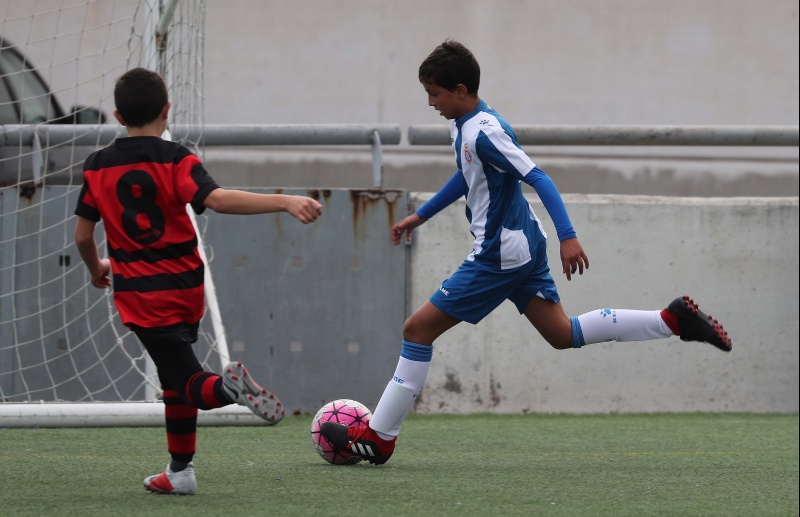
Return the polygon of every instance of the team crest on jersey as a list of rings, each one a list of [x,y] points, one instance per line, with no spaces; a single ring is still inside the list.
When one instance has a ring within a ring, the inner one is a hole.
[[[467,163],[471,164],[472,160],[472,156],[469,149],[467,144],[465,142],[464,147],[464,157]]]

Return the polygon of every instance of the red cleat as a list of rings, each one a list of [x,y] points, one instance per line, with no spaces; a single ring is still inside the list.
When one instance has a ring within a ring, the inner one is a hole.
[[[357,425],[349,427],[344,425],[331,422],[323,422],[320,427],[320,434],[338,449],[350,452],[361,457],[371,463],[377,465],[386,463],[394,451],[396,439],[386,440],[377,435],[377,433],[366,425]]]
[[[690,296],[684,296],[674,300],[665,310],[673,314],[677,318],[680,339],[684,341],[696,341],[708,343],[726,352],[730,352],[732,348],[732,342],[722,325],[715,319],[699,310],[697,303]]]

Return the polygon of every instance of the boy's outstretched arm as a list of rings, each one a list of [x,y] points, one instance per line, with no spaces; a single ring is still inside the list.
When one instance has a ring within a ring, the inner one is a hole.
[[[421,218],[417,213],[415,213],[408,216],[394,225],[391,229],[391,238],[394,245],[399,245],[404,233],[410,236],[412,230],[426,222],[426,220]]]
[[[280,212],[287,212],[305,224],[315,221],[322,213],[322,204],[309,197],[296,195],[276,194],[262,194],[230,189],[216,188],[205,198],[204,205],[218,213],[244,215]]]
[[[426,203],[413,214],[400,221],[391,228],[391,236],[392,240],[395,245],[399,244],[404,232],[410,236],[411,231],[431,218],[440,211],[454,202],[459,198],[465,195],[467,191],[465,180],[461,171],[457,170],[445,185]]]
[[[588,258],[576,236],[576,232],[572,226],[561,196],[551,178],[538,167],[534,167],[522,180],[535,189],[552,220],[555,226],[560,243],[560,255],[563,273],[569,282],[576,272],[582,275],[585,269],[589,268]]]

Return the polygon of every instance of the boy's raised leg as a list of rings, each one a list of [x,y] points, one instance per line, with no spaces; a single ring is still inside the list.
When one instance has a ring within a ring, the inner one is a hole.
[[[242,362],[229,362],[222,374],[224,386],[237,404],[247,407],[256,415],[273,425],[281,421],[286,411],[277,397],[254,381],[242,363]]]

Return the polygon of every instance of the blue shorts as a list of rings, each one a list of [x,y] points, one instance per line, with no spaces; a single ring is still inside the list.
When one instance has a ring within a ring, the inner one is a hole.
[[[530,300],[536,296],[556,303],[560,301],[555,283],[550,273],[546,255],[543,249],[526,264],[512,270],[496,270],[480,264],[475,261],[464,261],[455,273],[443,282],[441,287],[430,298],[430,302],[448,315],[470,323],[476,324],[507,299],[511,300],[516,306],[520,314],[524,313]],[[543,239],[541,248],[546,247]]]

